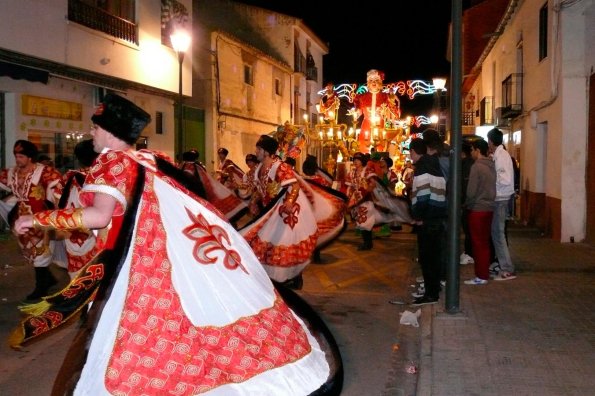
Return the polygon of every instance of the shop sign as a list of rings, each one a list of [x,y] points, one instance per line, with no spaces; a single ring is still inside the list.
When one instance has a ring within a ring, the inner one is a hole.
[[[28,95],[22,95],[22,115],[37,116],[73,120],[78,121],[82,121],[82,104],[78,103],[59,100]]]

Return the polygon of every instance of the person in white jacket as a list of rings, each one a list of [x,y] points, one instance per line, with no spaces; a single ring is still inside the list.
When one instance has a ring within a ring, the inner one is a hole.
[[[495,128],[487,133],[489,149],[492,155],[496,170],[496,194],[494,211],[491,231],[495,252],[501,269],[494,280],[511,280],[516,278],[515,269],[513,265],[505,235],[505,224],[508,211],[508,203],[510,198],[514,193],[514,173],[512,161],[510,155],[504,148],[502,144],[503,140],[503,134],[499,129]]]

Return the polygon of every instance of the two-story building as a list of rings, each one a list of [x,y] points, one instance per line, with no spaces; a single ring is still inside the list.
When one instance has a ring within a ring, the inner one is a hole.
[[[175,140],[175,104],[178,97],[178,58],[169,41],[169,34],[173,27],[181,25],[192,28],[192,0],[124,0],[116,2],[93,0],[61,0],[45,1],[23,0],[0,2],[0,12],[3,21],[0,25],[0,142],[0,167],[14,164],[12,150],[14,142],[19,139],[28,139],[37,144],[42,153],[49,155],[61,171],[74,167],[73,148],[77,142],[87,137],[91,126],[90,118],[106,91],[112,91],[125,96],[149,112],[153,118],[137,145],[158,149],[173,157]],[[183,94],[190,97],[192,90],[192,59],[188,56],[183,65]]]
[[[486,8],[497,3],[504,3],[493,31],[481,33],[487,43],[473,66],[465,72],[463,95],[463,108],[466,112],[464,129],[486,130],[496,126],[505,132],[505,147],[520,164],[520,202],[518,215],[524,223],[541,227],[545,234],[561,242],[595,240],[595,162],[589,154],[595,152],[595,73],[595,2],[570,0],[488,0],[480,3],[464,12],[464,35],[479,32],[478,25],[486,25]]]
[[[276,12],[227,0],[195,3],[194,14],[194,70],[193,97],[186,103],[193,107],[204,109],[204,138],[198,137],[197,146],[207,166],[216,166],[216,151],[219,146],[229,149],[229,158],[243,167],[245,154],[254,152],[257,139],[262,134],[269,134],[287,121],[293,124],[304,124],[304,114],[311,120],[316,120],[318,116],[315,107],[319,100],[318,92],[322,89],[322,57],[328,53],[328,48],[300,19]],[[197,137],[187,137],[190,142]]]

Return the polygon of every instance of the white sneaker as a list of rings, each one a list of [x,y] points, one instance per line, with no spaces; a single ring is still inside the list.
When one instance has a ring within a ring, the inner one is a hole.
[[[515,273],[514,273],[502,271],[494,278],[494,280],[499,281],[503,281],[516,279],[516,277]]]
[[[470,256],[465,253],[462,253],[460,256],[460,265],[463,265],[474,264],[474,259]]]
[[[472,279],[464,281],[464,284],[471,285],[484,285],[488,283],[488,281],[477,277],[473,278],[475,279]]]

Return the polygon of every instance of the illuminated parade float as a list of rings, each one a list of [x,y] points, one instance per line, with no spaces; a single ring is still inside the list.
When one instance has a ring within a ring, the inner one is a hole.
[[[345,169],[345,163],[357,152],[368,153],[375,152],[391,157],[396,164],[404,163],[407,152],[408,144],[412,137],[411,132],[412,127],[420,127],[424,125],[436,125],[438,116],[410,115],[402,117],[399,97],[407,96],[411,100],[420,95],[432,95],[444,91],[444,79],[436,79],[432,82],[420,80],[412,80],[383,84],[383,73],[376,70],[370,70],[367,75],[367,83],[362,85],[354,84],[345,84],[335,85],[328,83],[323,90],[319,92],[320,100],[316,107],[319,114],[317,120],[311,120],[304,114],[304,124],[299,126],[286,125],[279,128],[277,133],[287,137],[283,139],[288,143],[288,151],[297,144],[301,147],[306,146],[307,153],[318,157],[321,167],[339,180]],[[300,156],[300,151],[294,151],[290,156]]]

